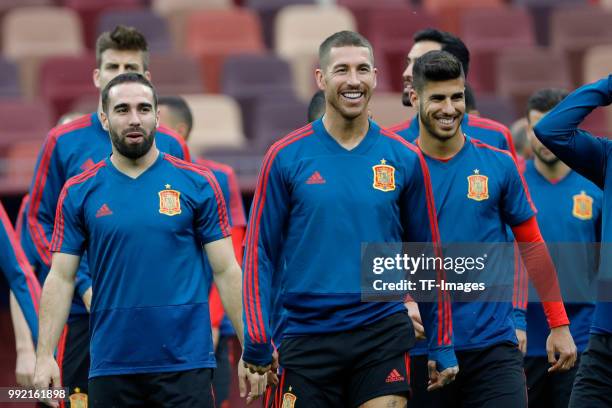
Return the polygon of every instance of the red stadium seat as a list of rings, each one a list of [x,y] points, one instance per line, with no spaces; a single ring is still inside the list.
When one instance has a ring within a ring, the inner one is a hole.
[[[520,112],[524,111],[529,96],[534,92],[542,88],[554,87],[570,89],[571,84],[568,64],[563,54],[545,48],[527,48],[502,51],[498,57],[496,66],[497,84],[497,91],[501,96],[512,98],[516,110]]]
[[[508,48],[530,47],[535,46],[535,36],[530,15],[525,10],[516,8],[503,8],[498,8],[465,10],[461,20],[461,37],[468,47],[471,53],[471,59],[469,81],[475,91],[492,92],[495,88],[495,79],[494,72],[496,55],[501,51]]]
[[[19,84],[19,77],[17,65],[12,62],[0,56],[0,97],[4,98],[11,97],[17,97],[21,95],[21,90]]]
[[[75,100],[86,95],[97,95],[99,91],[94,87],[92,76],[92,72],[96,65],[95,56],[91,54],[87,54],[80,56],[54,57],[46,59],[41,65],[40,74],[40,96],[53,107],[56,120],[60,116],[69,111]]]
[[[274,44],[274,22],[277,14],[280,9],[288,5],[305,4],[315,4],[315,0],[247,0],[245,6],[250,9],[258,13],[261,20],[263,32],[264,40],[265,43],[268,48],[272,48]]]
[[[465,11],[470,10],[505,7],[507,1],[503,0],[422,0],[422,6],[428,11],[436,15],[440,20],[441,28],[448,32],[459,33],[461,17]]]
[[[409,7],[412,3],[407,0],[380,0],[376,2],[372,2],[371,0],[338,0],[337,5],[348,8],[354,16],[357,24],[358,31],[369,39],[370,38],[371,29],[369,23],[370,13],[375,10],[398,9]]]
[[[150,65],[149,69],[151,73],[153,83],[157,91],[161,95],[172,95],[188,93],[203,93],[205,89],[202,79],[201,74],[202,69],[198,59],[190,55],[184,54],[152,54],[150,58]]]
[[[52,114],[47,104],[41,101],[26,101],[17,99],[15,100],[0,100],[0,127],[0,147],[6,147],[18,141],[33,141],[42,142],[53,124]]]
[[[242,53],[263,53],[265,49],[263,41],[260,20],[255,12],[245,9],[234,9],[230,10],[214,10],[197,12],[190,15],[187,22],[186,51],[201,60],[203,70],[202,74],[206,88],[210,92],[219,92],[220,86],[219,81],[223,62],[227,56]]]
[[[606,11],[596,7],[584,7],[580,8],[563,8],[554,11],[551,22],[551,46],[558,51],[564,52],[570,61],[571,77],[574,86],[580,86],[582,79],[582,61],[585,50],[593,46],[608,44],[612,43],[612,11]]]
[[[251,152],[263,153],[276,141],[293,131],[303,126],[307,123],[307,104],[298,100],[280,100],[277,98],[273,97],[262,100],[257,104],[256,108],[254,128],[254,137],[251,143]]]

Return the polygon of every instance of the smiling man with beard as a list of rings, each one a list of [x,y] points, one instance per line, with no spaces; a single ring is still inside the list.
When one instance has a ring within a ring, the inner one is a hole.
[[[410,93],[412,105],[418,110],[419,134],[415,142],[423,153],[430,171],[442,243],[499,243],[512,242],[506,231],[506,226],[510,226],[517,241],[533,244],[521,247],[521,253],[530,277],[541,298],[551,331],[547,350],[553,371],[566,370],[573,366],[576,356],[576,349],[568,328],[569,322],[560,296],[554,267],[541,237],[535,217],[535,209],[524,186],[517,167],[510,153],[490,146],[470,137],[461,126],[465,111],[464,87],[465,79],[460,62],[447,51],[431,51],[416,59],[413,71],[413,88]],[[517,408],[527,406],[522,356],[518,348],[514,325],[512,319],[513,309],[510,295],[508,301],[490,302],[481,301],[453,302],[452,307],[455,341],[460,371],[454,384],[419,399],[427,399],[429,407],[472,407],[495,406],[499,408]],[[494,271],[486,270],[498,282],[513,282],[513,270],[510,264],[503,270],[504,260],[492,254],[487,261],[497,266]],[[427,369],[422,363],[414,369],[420,371],[415,378],[425,378]],[[415,392],[425,393],[422,387]]]
[[[51,250],[54,254],[51,269],[43,290],[40,312],[40,331],[45,334],[39,338],[35,379],[37,389],[60,384],[59,369],[53,355],[67,317],[76,274],[81,255],[87,250],[91,269],[93,293],[91,307],[91,362],[89,376],[89,407],[138,406],[183,407],[215,407],[211,379],[215,364],[208,306],[209,280],[205,272],[203,249],[211,266],[214,280],[227,312],[238,333],[242,333],[240,284],[241,272],[234,255],[226,206],[217,181],[209,170],[160,152],[153,141],[159,116],[155,91],[149,81],[139,74],[129,73],[117,76],[108,83],[102,93],[102,125],[111,133],[112,155],[66,183],[60,196]],[[263,393],[266,377],[247,373],[239,363],[241,389],[247,376],[252,385],[249,400]]]

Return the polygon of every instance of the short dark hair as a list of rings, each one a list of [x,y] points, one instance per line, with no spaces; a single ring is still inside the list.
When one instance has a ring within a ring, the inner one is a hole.
[[[461,62],[463,69],[464,75],[466,78],[469,70],[470,54],[468,49],[464,42],[458,37],[450,33],[432,28],[426,28],[415,33],[413,37],[413,42],[415,43],[423,41],[433,41],[441,44],[443,52],[444,50],[455,56]]]
[[[469,112],[477,110],[477,107],[475,94],[471,86],[469,86],[466,82],[465,87],[465,98],[466,112]]]
[[[331,48],[351,46],[358,47],[364,47],[369,49],[373,64],[373,49],[371,43],[362,35],[356,32],[346,30],[344,31],[336,32],[322,42],[319,48],[319,63],[321,68],[324,68],[328,62],[327,62]]]
[[[456,79],[464,76],[462,66],[458,59],[451,54],[445,51],[431,51],[426,53],[422,56],[416,59],[413,70],[413,87],[418,93],[422,92],[427,82],[432,81],[443,81]]]
[[[319,90],[312,97],[308,107],[308,122],[312,122],[318,119],[324,115],[326,102],[325,101],[325,95],[323,91]]]
[[[109,93],[112,88],[120,84],[127,83],[139,83],[144,85],[148,87],[152,90],[154,102],[154,108],[158,107],[157,94],[151,82],[146,79],[142,74],[130,72],[128,73],[124,73],[117,76],[110,80],[102,91],[101,97],[102,103],[102,108],[105,113],[108,114]]]
[[[530,110],[535,110],[544,113],[550,111],[570,93],[567,90],[558,88],[547,88],[536,91],[532,94],[528,100],[526,113],[528,119]]]
[[[96,41],[96,59],[97,67],[100,68],[102,61],[102,54],[109,49],[123,51],[141,51],[143,58],[143,69],[147,71],[149,63],[149,54],[147,41],[143,34],[133,27],[127,27],[119,24],[112,32],[108,31],[101,34]]]
[[[187,135],[189,135],[192,129],[193,125],[193,116],[191,110],[185,100],[185,99],[179,96],[163,96],[159,98],[158,103],[159,106],[167,106],[172,112],[174,114],[179,116],[181,120],[185,122],[187,126]]]

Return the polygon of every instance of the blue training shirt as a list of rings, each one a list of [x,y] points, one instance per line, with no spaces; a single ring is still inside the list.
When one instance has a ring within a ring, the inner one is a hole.
[[[215,366],[208,303],[209,283],[205,271],[202,245],[230,235],[227,211],[219,185],[207,169],[161,153],[154,164],[135,180],[116,170],[109,158],[67,182],[60,196],[51,251],[79,255],[87,250],[92,279],[93,295],[91,309],[91,359],[90,378],[105,375],[176,371]]]
[[[352,150],[344,149],[327,131],[320,119],[278,140],[265,155],[255,194],[247,234],[243,283],[245,334],[244,360],[261,365],[269,364],[272,351],[270,340],[272,334],[271,315],[279,309],[271,310],[275,287],[283,288],[280,301],[284,310],[280,325],[284,325],[283,338],[344,331],[374,323],[392,314],[406,311],[401,302],[362,302],[360,285],[361,265],[361,244],[369,242],[437,242],[438,234],[430,184],[424,160],[418,149],[398,136],[381,128],[372,121],[363,140]],[[455,364],[449,307],[435,303],[423,303],[423,320],[430,335],[430,356],[443,369]],[[387,177],[376,176],[384,172]]]
[[[609,105],[612,101],[612,74],[596,82],[580,87],[569,95],[539,121],[534,130],[539,140],[566,164],[591,181],[603,190],[602,245],[598,276],[598,297],[590,333],[612,335],[612,275],[612,260],[610,256],[610,243],[612,239],[612,189],[609,185],[612,179],[612,142],[604,138],[598,138],[578,127],[588,114],[597,107]]]
[[[461,150],[448,160],[439,160],[425,155],[432,182],[442,243],[473,243],[477,242],[494,243],[512,242],[512,237],[507,235],[507,228],[521,224],[534,216],[535,211],[516,164],[509,152],[492,147],[466,135],[464,145]],[[490,346],[508,341],[517,343],[513,318],[513,302],[489,302],[471,301],[469,302],[453,302],[452,309],[456,350],[473,350]],[[486,193],[482,191],[482,197],[469,198],[470,178],[474,175],[486,178]],[[500,282],[513,282],[514,265],[509,265],[506,269],[496,268],[495,273],[507,272],[507,276],[502,276],[491,278]],[[417,355],[426,353],[423,342],[419,342],[410,354]],[[496,262],[492,258],[488,262]]]
[[[37,259],[30,262],[42,266],[39,276],[46,276],[51,262],[50,243],[52,237],[58,199],[62,188],[68,179],[79,174],[110,155],[112,150],[109,133],[102,127],[97,111],[63,125],[57,126],[50,131],[39,154],[30,190],[30,202],[27,213],[28,233],[36,251]],[[188,150],[182,138],[172,131],[162,126],[157,129],[156,144],[159,150],[179,158],[190,160]],[[80,296],[74,296],[71,316],[86,315],[87,313],[81,299],[82,294],[91,286],[91,280],[87,266],[86,258],[84,256],[77,277],[76,293]]]
[[[594,309],[595,294],[593,290],[593,282],[596,276],[598,255],[594,243],[599,241],[602,209],[602,192],[597,186],[574,171],[570,171],[564,178],[553,183],[542,175],[536,168],[533,161],[528,161],[524,174],[532,199],[538,210],[537,221],[544,240],[548,243],[562,243],[557,246],[548,245],[557,273],[570,324],[570,331],[579,352],[583,352],[588,342],[588,336]],[[547,321],[541,304],[533,300],[538,298],[534,288],[530,286],[530,300],[527,313],[527,356],[546,356],[546,340],[549,333]]]

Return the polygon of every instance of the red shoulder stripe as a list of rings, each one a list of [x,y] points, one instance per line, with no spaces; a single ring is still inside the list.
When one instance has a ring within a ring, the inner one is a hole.
[[[486,118],[470,115],[468,117],[468,124],[471,126],[492,130],[500,132],[506,141],[510,152],[515,160],[517,159],[517,156],[512,137],[510,130],[504,125],[496,121]]]
[[[413,119],[408,119],[410,120],[405,121],[387,128],[388,131],[392,132],[396,132],[404,130],[410,127],[412,120]]]
[[[18,209],[18,214],[15,225],[15,231],[18,239],[21,240],[21,237],[23,229],[23,223],[25,214],[25,210],[29,201],[29,194],[26,194],[22,199],[19,210]]]
[[[50,265],[51,257],[49,250],[50,244],[46,236],[43,228],[38,219],[38,213],[44,190],[49,169],[49,164],[59,137],[76,130],[90,126],[92,125],[91,115],[86,115],[66,124],[55,127],[50,131],[44,144],[38,169],[35,175],[31,193],[31,200],[27,218],[28,223],[34,244],[41,259],[45,264]]]
[[[82,183],[96,175],[99,169],[106,166],[106,161],[101,161],[89,169],[82,173],[69,179],[64,186],[59,196],[55,219],[54,229],[52,238],[52,242],[50,246],[50,252],[60,252],[64,237],[64,224],[63,203],[70,187],[74,185]]]
[[[190,162],[191,158],[189,150],[187,145],[183,137],[173,130],[164,125],[160,125],[157,130],[166,134],[170,136],[177,141],[181,148],[183,152],[183,160]]]
[[[249,337],[256,343],[263,343],[267,342],[259,292],[258,263],[258,246],[260,221],[265,202],[268,178],[274,159],[280,150],[296,141],[315,133],[310,123],[290,134],[273,144],[265,155],[257,184],[252,207],[252,218],[249,223],[247,232],[248,246],[245,261],[243,287],[247,287],[243,292],[243,300]]]
[[[217,209],[219,220],[219,226],[224,236],[228,236],[231,234],[225,201],[221,190],[213,174],[207,169],[189,162],[184,161],[170,155],[165,154],[163,158],[178,168],[192,171],[203,176],[207,181],[213,190],[214,195],[217,205]]]

